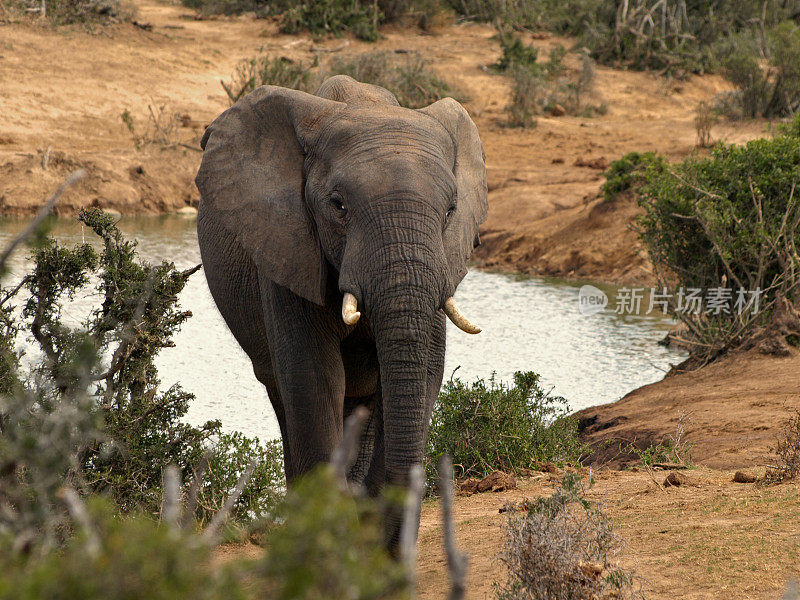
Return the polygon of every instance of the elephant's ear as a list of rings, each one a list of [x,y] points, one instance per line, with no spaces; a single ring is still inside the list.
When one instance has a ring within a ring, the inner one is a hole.
[[[342,104],[298,91],[264,85],[246,96],[217,118],[207,129],[201,142],[205,154],[195,181],[201,194],[199,218],[215,222],[232,233],[253,261],[261,274],[312,302],[323,304],[326,279],[325,263],[312,221],[305,206],[303,194],[303,173],[305,140],[313,136],[320,120],[339,110]]]
[[[457,187],[457,208],[445,232],[444,242],[453,285],[457,285],[467,273],[466,263],[472,251],[478,242],[478,226],[486,220],[488,213],[487,189],[484,151],[476,126],[463,106],[452,98],[444,98],[420,111],[435,118],[449,131],[454,141],[455,147],[454,173]]]

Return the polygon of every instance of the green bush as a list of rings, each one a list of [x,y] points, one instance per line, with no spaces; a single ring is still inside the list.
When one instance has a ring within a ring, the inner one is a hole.
[[[63,522],[66,538],[62,544],[32,551],[20,546],[0,528],[0,600],[40,600],[159,599],[192,598],[211,600],[266,598],[293,600],[328,598],[408,598],[408,576],[403,565],[391,558],[384,548],[380,505],[373,500],[354,497],[345,491],[326,465],[297,482],[278,510],[284,524],[275,526],[266,534],[264,556],[254,559],[234,557],[223,562],[213,558],[213,544],[190,528],[183,528],[154,520],[150,515],[135,514],[119,515],[115,506],[105,498],[89,497],[85,503],[77,497],[70,500],[72,508]]]
[[[517,600],[532,598],[560,600],[581,600],[585,598],[641,598],[633,573],[620,567],[617,561],[624,547],[622,540],[615,534],[611,523],[601,506],[585,498],[588,487],[578,475],[566,474],[562,480],[561,487],[550,496],[509,504],[505,506],[506,521],[504,525],[506,540],[499,557],[507,568],[507,580],[501,584],[495,584],[497,600]]]
[[[249,438],[238,432],[221,434],[208,458],[207,472],[209,476],[203,478],[198,498],[198,510],[197,517],[202,521],[208,521],[214,513],[221,509],[224,501],[248,465],[255,463],[255,469],[245,489],[232,508],[231,515],[234,519],[245,523],[253,519],[272,516],[278,503],[282,500],[285,481],[283,466],[283,448],[280,440],[272,440],[263,444],[257,439]]]
[[[296,33],[300,31],[308,31],[315,35],[351,33],[357,37],[370,41],[377,40],[377,25],[386,22],[393,22],[401,18],[410,8],[410,0],[380,0],[376,3],[368,0],[324,0],[320,1],[298,0],[181,0],[183,5],[197,10],[206,15],[231,15],[251,12],[261,18],[279,16],[282,30],[287,33]]]
[[[516,473],[534,467],[538,462],[547,461],[575,464],[586,448],[577,440],[577,419],[569,416],[564,398],[551,396],[541,389],[538,375],[532,372],[517,372],[514,377],[514,385],[510,387],[491,378],[487,384],[481,379],[468,386],[456,378],[444,386],[434,407],[426,455],[426,469],[430,483],[435,477],[435,467],[443,454],[451,456],[457,477],[482,477],[496,470]]]
[[[585,54],[581,54],[581,69],[577,72],[568,72],[563,62],[567,52],[563,45],[557,45],[552,49],[546,62],[538,62],[538,51],[534,46],[524,43],[518,34],[508,28],[501,26],[497,30],[503,55],[494,66],[496,70],[508,74],[512,82],[511,98],[507,110],[509,127],[533,127],[536,123],[535,116],[547,111],[588,117],[605,112],[605,105],[587,102],[586,98],[592,93],[595,73],[593,61]]]
[[[19,285],[0,291],[6,392],[0,401],[0,461],[2,476],[0,503],[29,507],[17,514],[0,512],[0,528],[19,533],[32,525],[15,519],[21,514],[36,515],[36,529],[50,542],[57,537],[59,514],[50,513],[57,490],[68,482],[86,492],[105,492],[121,510],[159,513],[162,491],[162,473],[169,464],[178,467],[182,480],[188,482],[212,441],[220,435],[218,420],[197,427],[181,422],[193,397],[176,385],[162,391],[154,361],[159,350],[172,345],[172,337],[191,314],[177,306],[178,297],[193,269],[181,272],[168,262],[153,266],[138,260],[135,243],[124,240],[111,217],[96,209],[81,211],[79,219],[99,236],[103,245],[99,254],[89,243],[66,249],[47,237],[41,238],[33,255],[34,267]],[[255,489],[240,498],[232,514],[245,521],[265,511],[275,496],[264,493],[268,486],[277,491],[283,485],[280,453],[274,445],[266,447],[236,435],[222,436],[210,459],[213,468],[204,481],[204,507],[220,506],[240,474],[254,458],[263,461],[256,472]],[[63,304],[79,293],[98,297],[98,304],[80,326],[68,328],[61,318]],[[42,358],[34,361],[31,375],[20,374],[16,339],[20,335],[31,335],[41,351]],[[20,314],[9,304],[24,288],[28,293]]]
[[[520,36],[511,29],[500,27],[498,33],[502,54],[495,67],[501,71],[506,71],[516,65],[526,68],[535,76],[540,76],[544,75],[544,69],[538,62],[538,51],[534,46],[524,43]]]
[[[679,78],[718,69],[721,61],[730,56],[731,44],[747,43],[749,55],[758,58],[765,43],[761,30],[768,31],[782,21],[790,19],[797,22],[800,7],[796,1],[784,2],[753,0],[723,0],[715,2],[664,2],[660,0],[631,0],[625,3],[594,0],[448,0],[453,9],[465,17],[495,23],[514,29],[542,29],[578,38],[580,46],[587,48],[593,58],[602,64],[651,70]]]
[[[284,524],[271,531],[264,542],[267,554],[259,569],[265,580],[268,592],[264,597],[287,599],[348,598],[408,598],[407,576],[401,564],[393,560],[384,548],[383,541],[382,512],[378,504],[370,500],[355,498],[343,493],[330,467],[326,465],[300,479],[289,491],[279,511]]]
[[[647,182],[641,187],[639,200],[645,212],[639,221],[641,238],[661,276],[663,287],[708,290],[731,288],[733,297],[729,304],[737,299],[738,290],[759,291],[758,306],[743,304],[740,312],[729,306],[729,312],[679,313],[697,342],[697,352],[710,359],[729,349],[768,335],[772,341],[762,339],[758,342],[764,350],[770,346],[782,353],[799,326],[796,316],[800,291],[797,273],[800,261],[794,249],[800,242],[797,224],[800,219],[800,201],[796,188],[800,175],[800,138],[784,134],[771,139],[754,140],[744,145],[717,145],[708,158],[694,156],[668,168],[647,170]],[[749,294],[744,300],[755,300]]]
[[[612,162],[604,173],[605,181],[602,187],[603,196],[605,201],[610,202],[614,200],[622,194],[631,191],[635,191],[646,182],[648,169],[663,170],[666,165],[664,158],[652,152],[631,152]]]
[[[231,104],[263,85],[271,85],[301,90],[307,92],[312,92],[317,86],[317,79],[312,69],[317,66],[316,62],[307,65],[301,62],[296,62],[283,57],[271,58],[265,54],[256,58],[243,60],[237,65],[230,82],[220,82]]]
[[[512,90],[509,104],[506,108],[508,115],[508,126],[520,128],[534,127],[537,123],[536,116],[541,110],[542,101],[545,94],[544,82],[542,78],[533,74],[531,70],[519,65],[514,65],[509,70],[512,82]]]
[[[37,0],[12,0],[8,4],[9,8],[17,10],[26,14],[41,15],[40,11],[43,4],[45,5],[45,15],[48,22],[55,26],[77,24],[89,27],[131,21],[136,17],[136,10],[132,4],[119,0],[47,0],[46,4]]]
[[[396,54],[386,51],[368,51],[351,56],[332,60],[327,68],[318,67],[317,63],[306,64],[282,58],[271,58],[266,55],[243,61],[238,65],[230,82],[221,82],[231,104],[262,85],[273,85],[301,90],[311,93],[329,76],[342,74],[351,76],[358,81],[384,87],[395,95],[402,106],[410,108],[421,108],[447,96],[455,96],[463,101],[465,96],[436,75],[430,68],[428,62],[418,56],[407,56],[400,59]]]
[[[377,26],[380,20],[380,14],[376,5],[366,0],[316,0],[296,2],[282,15],[281,30],[285,33],[296,33],[306,30],[315,35],[324,34],[331,34],[338,35],[348,32],[361,39],[368,41],[376,41],[378,37]]]
[[[95,497],[88,505],[88,528],[75,524],[80,530],[61,548],[53,548],[42,554],[25,555],[15,551],[0,538],[0,600],[94,600],[112,598],[120,600],[146,598],[156,600],[172,600],[176,598],[195,598],[200,600],[243,599],[247,597],[242,584],[229,569],[214,569],[207,566],[211,556],[210,547],[195,536],[174,530],[145,516],[133,515],[121,518],[107,501]]]
[[[737,89],[731,93],[723,94],[718,105],[722,112],[733,117],[776,117],[794,115],[800,107],[800,30],[795,23],[787,21],[779,24],[769,33],[768,40],[769,59],[767,68],[762,67],[760,57],[752,45],[742,44],[735,45],[729,55],[723,60],[724,72]]]
[[[417,56],[407,56],[399,59],[395,54],[385,51],[369,51],[354,56],[331,61],[326,76],[341,74],[348,75],[359,81],[384,87],[394,94],[401,105],[408,108],[421,108],[447,96],[454,96],[462,101],[466,98],[433,72],[426,61]]]
[[[205,15],[232,15],[253,12],[258,17],[262,17],[273,16],[282,14],[295,3],[290,0],[180,0],[184,6],[197,10]]]

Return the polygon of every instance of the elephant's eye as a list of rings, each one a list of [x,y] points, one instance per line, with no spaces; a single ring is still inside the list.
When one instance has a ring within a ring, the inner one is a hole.
[[[346,209],[344,205],[342,195],[337,192],[331,193],[330,200],[331,204],[338,210],[344,212]]]
[[[451,204],[448,209],[445,216],[446,219],[449,219],[455,211],[456,210],[456,206],[455,204]]]

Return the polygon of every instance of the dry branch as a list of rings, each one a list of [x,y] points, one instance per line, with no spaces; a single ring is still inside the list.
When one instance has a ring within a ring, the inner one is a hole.
[[[49,199],[39,211],[37,215],[22,232],[15,237],[10,244],[8,244],[0,257],[0,273],[4,272],[6,263],[10,256],[18,246],[32,235],[43,221],[49,216],[56,203],[67,189],[83,178],[87,174],[83,168],[72,172]]]
[[[449,573],[451,582],[451,587],[448,600],[463,600],[466,590],[466,577],[468,558],[466,554],[457,550],[455,539],[455,531],[452,514],[453,492],[453,474],[452,463],[449,456],[445,453],[439,461],[439,487],[442,500],[442,513],[445,548]]]
[[[358,447],[366,420],[369,415],[369,410],[365,407],[359,405],[348,418],[345,423],[342,441],[333,452],[331,458],[331,464],[337,477],[341,482],[346,484],[347,472],[355,460]]]
[[[418,528],[418,517],[420,513],[422,498],[424,491],[424,470],[422,466],[417,464],[412,467],[409,474],[409,488],[406,498],[400,536],[400,555],[406,571],[410,593],[415,597],[416,587],[417,536]]]
[[[180,499],[181,479],[179,469],[173,464],[166,466],[163,472],[163,489],[162,518],[170,527],[178,529],[180,523]]]
[[[217,540],[219,532],[222,526],[226,521],[234,505],[243,492],[257,465],[254,460],[240,477],[235,488],[225,501],[222,508],[215,514],[207,528],[203,533],[203,538],[207,541],[213,543]]]

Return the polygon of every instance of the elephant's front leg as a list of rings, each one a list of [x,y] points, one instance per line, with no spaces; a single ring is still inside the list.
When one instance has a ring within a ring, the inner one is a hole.
[[[345,379],[338,332],[331,325],[331,316],[326,309],[300,299],[286,289],[272,284],[266,295],[264,310],[276,383],[285,415],[286,435],[291,457],[285,464],[287,483],[310,471],[319,463],[329,461],[333,451],[341,441],[343,432],[343,408],[345,389]]]

